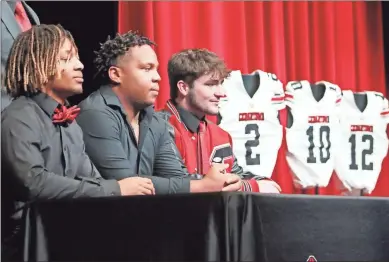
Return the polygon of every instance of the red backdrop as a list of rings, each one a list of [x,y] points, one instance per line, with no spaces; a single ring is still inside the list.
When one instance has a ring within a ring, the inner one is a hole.
[[[311,81],[326,80],[337,84],[343,89],[380,91],[386,95],[385,88],[383,41],[381,6],[380,2],[221,2],[156,2],[152,1],[138,2],[119,1],[118,30],[121,33],[131,30],[138,30],[155,41],[158,45],[156,49],[160,64],[160,73],[162,78],[161,91],[156,104],[157,109],[161,108],[169,97],[167,70],[167,62],[172,54],[184,48],[208,48],[224,58],[230,68],[235,70],[239,69],[245,74],[257,69],[275,73],[285,85],[288,81],[305,79]],[[274,174],[275,180],[281,184],[284,193],[293,193],[291,175],[285,159],[285,141],[279,154]],[[381,196],[389,196],[389,161],[387,156],[384,161],[381,174],[376,188],[372,195]],[[319,191],[322,194],[336,194],[333,178],[327,189]]]

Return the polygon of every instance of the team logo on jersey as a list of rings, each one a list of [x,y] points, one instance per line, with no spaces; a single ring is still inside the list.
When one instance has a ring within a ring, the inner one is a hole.
[[[311,123],[329,123],[329,116],[309,116],[308,118],[308,122]]]
[[[214,148],[210,156],[210,163],[224,163],[229,165],[229,166],[226,171],[227,172],[229,173],[231,171],[233,163],[233,154],[231,145],[228,143],[229,144],[224,144],[214,147]]]
[[[263,121],[264,119],[264,113],[260,112],[250,112],[248,113],[239,113],[239,121],[252,121],[250,120]]]
[[[362,131],[369,132],[373,132],[373,126],[369,125],[351,125],[351,130],[349,131],[353,132]]]
[[[307,260],[307,262],[317,262],[317,259],[314,257],[316,256],[310,255]]]

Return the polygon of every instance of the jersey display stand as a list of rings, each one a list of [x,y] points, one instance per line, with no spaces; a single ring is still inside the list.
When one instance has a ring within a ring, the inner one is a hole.
[[[321,85],[310,84],[310,89],[311,87],[312,94],[316,101],[321,101],[319,100],[323,98],[325,91],[325,86],[321,84]],[[289,106],[286,106],[287,112],[287,126],[288,128],[292,127],[293,123],[293,116],[292,114]],[[315,187],[314,185],[314,193],[315,195],[319,195],[319,188],[317,184]],[[306,194],[307,193],[307,189],[306,188],[302,188],[301,191],[302,194]]]
[[[388,151],[389,141],[386,133],[388,121],[386,116],[389,112],[387,99],[380,92],[369,91],[358,93],[354,93],[350,90],[344,90],[342,102],[339,112],[341,131],[341,150],[337,157],[335,168],[336,173],[346,190],[346,194],[351,195],[371,193],[374,189],[381,171],[382,162]]]
[[[290,81],[286,86],[285,98],[288,114],[288,118],[286,132],[287,152],[286,156],[288,164],[293,174],[296,188],[301,188],[303,194],[310,189],[315,188],[315,193],[319,195],[319,188],[323,188],[327,186],[334,171],[334,164],[339,133],[339,121],[337,117],[337,109],[341,99],[341,91],[339,87],[331,83],[322,81],[312,84],[307,81]]]
[[[252,173],[270,178],[272,175],[277,158],[278,152],[282,142],[283,128],[279,120],[279,115],[278,111],[284,107],[284,93],[282,83],[277,79],[276,75],[259,70],[247,75],[242,74],[239,70],[232,71],[230,77],[225,80],[223,84],[226,93],[226,97],[221,100],[218,121],[219,126],[230,134],[232,138],[234,147],[234,152],[239,164],[244,170]]]
[[[364,111],[367,105],[367,95],[366,93],[362,94],[363,93],[356,94],[355,92],[354,97],[355,103],[357,107],[358,107],[361,112]],[[364,189],[359,189],[359,195],[362,196],[364,195]]]
[[[321,195],[320,189],[327,187],[332,175],[337,175],[340,185],[337,189],[348,195],[357,195],[362,196],[371,192],[374,187],[381,168],[382,159],[386,156],[388,140],[386,133],[386,127],[389,120],[388,100],[380,93],[372,92],[355,93],[345,90],[346,96],[350,92],[353,101],[350,108],[350,101],[343,102],[344,96],[340,87],[333,83],[322,81],[311,83],[305,80],[288,82],[284,91],[284,87],[275,74],[257,70],[249,74],[242,74],[240,70],[236,70],[222,83],[227,97],[221,99],[218,120],[218,125],[230,134],[234,147],[234,152],[239,164],[245,171],[271,178],[282,141],[284,127],[287,147],[286,156],[287,163],[294,177],[296,193]],[[357,179],[352,177],[348,173],[356,172],[359,167],[363,171],[358,178],[366,181],[359,182],[349,182]],[[283,127],[281,123],[279,110],[286,108],[287,117]],[[353,124],[346,122],[350,119],[355,118],[358,114],[365,115],[365,120],[357,121]],[[342,184],[354,183],[367,184],[364,188]],[[370,135],[363,125],[371,126],[373,130]],[[336,164],[342,162],[344,166]],[[352,125],[347,127],[341,125]]]

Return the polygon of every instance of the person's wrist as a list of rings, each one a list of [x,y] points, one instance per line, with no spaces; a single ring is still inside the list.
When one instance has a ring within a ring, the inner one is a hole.
[[[197,193],[206,192],[204,188],[205,187],[203,179],[201,180],[191,180],[190,183],[190,192]]]

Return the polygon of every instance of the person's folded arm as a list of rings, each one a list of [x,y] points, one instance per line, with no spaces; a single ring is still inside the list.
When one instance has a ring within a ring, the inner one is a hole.
[[[30,119],[26,121],[15,118],[10,118],[2,122],[1,144],[3,172],[2,176],[13,186],[19,201],[27,201],[43,199],[45,200],[50,199],[75,198],[84,197],[97,197],[115,195],[120,195],[120,188],[116,181],[103,181],[98,174],[94,174],[94,178],[89,178],[80,176],[75,179],[51,172],[45,167],[43,156],[40,150],[42,131],[38,122],[34,119]]]

